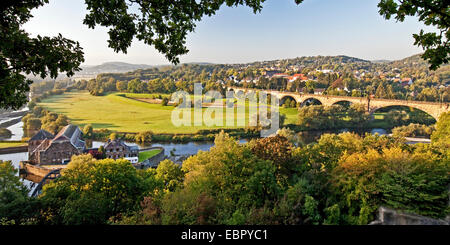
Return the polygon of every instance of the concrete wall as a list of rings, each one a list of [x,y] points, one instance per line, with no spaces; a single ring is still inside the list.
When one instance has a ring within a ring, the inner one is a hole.
[[[162,147],[153,147],[145,149],[139,151],[145,151],[155,150],[156,149],[161,150],[158,154],[134,166],[140,169],[155,168],[157,167],[159,163],[165,159],[164,148]]]
[[[384,207],[380,207],[379,210],[378,219],[370,223],[370,225],[449,225],[449,222],[445,220],[435,219],[423,216],[412,214],[403,213]]]
[[[27,163],[28,162],[20,162],[20,170],[23,174],[28,175],[34,175],[43,178],[54,169],[45,168]]]

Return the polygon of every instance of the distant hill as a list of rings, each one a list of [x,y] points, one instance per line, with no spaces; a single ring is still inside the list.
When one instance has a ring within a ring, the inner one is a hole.
[[[82,66],[82,71],[78,72],[77,75],[88,74],[110,73],[118,73],[132,71],[139,69],[147,69],[152,67],[154,66],[142,64],[131,64],[123,62],[107,62],[100,65],[92,66]]]
[[[423,54],[415,54],[417,55],[413,55],[400,60],[392,61],[391,64],[399,66],[408,65],[415,65],[428,66],[430,65],[426,62],[428,61],[423,60],[421,56]],[[445,66],[444,64],[443,66]]]
[[[328,69],[338,72],[349,70],[364,72],[390,72],[396,69],[401,69],[407,71],[411,74],[421,72],[429,73],[428,68],[429,64],[421,58],[421,54],[417,54],[400,60],[373,60],[371,61],[345,55],[331,56],[306,56],[293,58],[272,60],[268,61],[257,61],[249,63],[237,64],[223,64],[204,62],[195,62],[183,63],[175,66],[170,64],[162,65],[133,64],[122,62],[107,62],[100,65],[90,66],[82,66],[82,71],[78,72],[71,78],[67,78],[64,74],[60,74],[56,80],[66,80],[70,79],[81,80],[88,80],[96,77],[101,74],[102,77],[113,77],[119,80],[129,80],[137,78],[148,80],[167,75],[183,67],[188,67],[200,72],[203,70],[210,73],[218,69],[228,69],[232,68],[238,70],[250,68],[255,69],[264,69],[269,68],[284,71],[294,68],[301,70],[308,68],[310,71]],[[444,77],[447,77],[450,64],[442,66],[437,72],[445,71]],[[36,83],[45,79],[30,75],[26,77],[33,79]],[[161,73],[167,73],[163,76]]]
[[[370,62],[375,63],[388,63],[392,61],[388,60],[373,60]]]

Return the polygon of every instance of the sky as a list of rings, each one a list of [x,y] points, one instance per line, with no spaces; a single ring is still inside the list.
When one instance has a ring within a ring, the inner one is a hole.
[[[188,34],[186,45],[191,52],[180,57],[181,62],[241,63],[319,55],[345,55],[370,60],[392,60],[401,59],[422,52],[422,49],[414,45],[413,33],[418,33],[421,29],[432,30],[421,23],[414,17],[409,17],[403,23],[392,20],[386,20],[378,13],[377,0],[305,0],[301,5],[296,5],[293,0],[267,0],[262,11],[256,14],[248,7],[222,7],[213,17],[204,17],[197,25],[195,32]],[[55,36],[60,32],[64,37],[81,42],[85,55],[85,65],[97,65],[105,62],[118,61],[137,64],[160,65],[169,63],[164,56],[152,47],[135,39],[127,54],[115,53],[107,44],[108,37],[107,28],[98,26],[94,29],[90,29],[82,23],[87,12],[84,0],[50,0],[50,3],[32,11],[34,17],[22,27],[33,36],[40,35]]]

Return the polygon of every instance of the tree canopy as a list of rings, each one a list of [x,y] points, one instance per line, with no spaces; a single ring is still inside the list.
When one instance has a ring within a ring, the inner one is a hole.
[[[417,16],[421,22],[428,26],[433,26],[438,29],[438,33],[421,30],[419,34],[413,34],[415,41],[414,45],[421,46],[425,51],[422,57],[430,63],[430,69],[435,70],[442,64],[448,63],[450,58],[450,28],[450,8],[448,2],[440,0],[406,0],[402,1],[386,0],[381,0],[378,5],[379,9],[379,13],[387,19],[393,17],[398,21],[403,22],[406,16]]]

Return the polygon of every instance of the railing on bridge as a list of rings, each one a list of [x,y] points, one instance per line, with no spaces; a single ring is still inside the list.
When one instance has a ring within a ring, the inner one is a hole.
[[[43,186],[49,181],[59,178],[61,175],[60,173],[61,169],[55,169],[48,173],[38,184],[34,189],[31,194],[31,197],[35,197],[39,195],[41,193],[42,189]]]
[[[298,95],[303,97],[312,96],[327,98],[352,99],[367,99],[367,97],[363,97],[341,96],[337,95],[317,94],[309,94],[297,92],[284,91],[272,90],[268,90],[251,88],[229,87],[229,89],[237,90],[252,91],[263,91],[269,93],[273,93],[289,95]],[[407,100],[390,99],[376,98],[370,98],[371,101],[381,101],[399,103],[415,103],[419,104],[438,105],[446,105],[450,106],[449,102],[431,102],[427,101]]]

